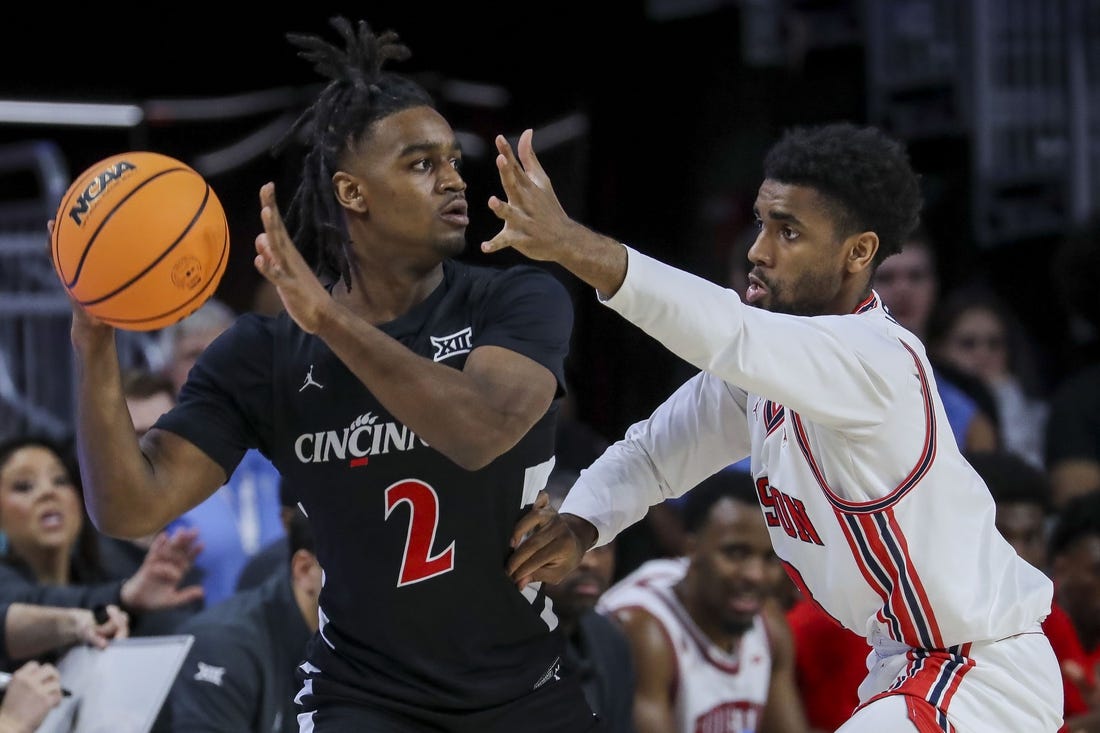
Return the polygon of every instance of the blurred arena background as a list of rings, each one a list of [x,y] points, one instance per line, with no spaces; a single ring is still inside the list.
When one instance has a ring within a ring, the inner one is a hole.
[[[252,241],[259,228],[256,190],[269,179],[289,190],[292,170],[272,159],[267,150],[295,118],[317,77],[283,39],[286,31],[328,33],[327,17],[340,12],[399,32],[414,54],[402,67],[421,75],[463,137],[471,211],[468,258],[480,258],[476,244],[495,233],[497,224],[483,202],[499,188],[490,152],[492,135],[535,127],[537,148],[571,215],[672,263],[722,282],[731,250],[747,235],[763,151],[790,125],[840,119],[879,124],[905,141],[925,182],[926,223],[938,245],[945,285],[983,279],[1008,299],[1042,350],[1046,377],[1053,382],[1069,371],[1092,334],[1075,331],[1071,311],[1057,296],[1050,261],[1066,237],[1096,213],[1100,190],[1100,0],[672,0],[530,3],[439,3],[396,0],[362,5],[310,3],[286,10],[150,4],[112,18],[110,9],[27,8],[27,19],[7,23],[0,82],[0,424],[5,432],[67,432],[72,404],[67,305],[45,254],[45,223],[72,177],[102,157],[127,150],[151,149],[181,158],[205,174],[226,206],[233,237],[232,261],[217,296],[239,311],[251,309],[259,278],[252,269]],[[614,323],[589,290],[566,279],[576,296],[577,320],[569,373],[579,416],[610,439],[644,415],[686,375],[686,366],[637,332]],[[156,334],[122,334],[125,359],[154,362],[159,358]]]

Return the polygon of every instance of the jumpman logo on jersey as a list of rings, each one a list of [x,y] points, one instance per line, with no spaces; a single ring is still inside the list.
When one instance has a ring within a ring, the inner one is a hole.
[[[323,385],[314,380],[312,375],[313,369],[313,365],[311,364],[308,370],[303,384],[299,390],[299,392],[303,392],[307,387],[314,386],[322,390],[324,389]]]

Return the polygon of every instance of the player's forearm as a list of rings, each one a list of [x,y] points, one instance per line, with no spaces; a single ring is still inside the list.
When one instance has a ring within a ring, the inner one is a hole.
[[[335,306],[317,333],[341,360],[384,406],[393,416],[427,443],[459,465],[470,470],[481,468],[513,446],[533,424],[500,402],[486,397],[487,390],[462,371],[432,361],[411,351],[403,345],[342,307]]]
[[[144,520],[155,507],[152,471],[140,448],[122,393],[120,369],[112,332],[109,338],[86,343],[74,342],[77,354],[77,448],[86,507],[96,527],[110,536],[138,537],[149,533]]]
[[[553,260],[596,290],[603,299],[616,294],[626,277],[628,258],[626,248],[616,240],[597,233],[576,223],[576,236],[555,251]]]

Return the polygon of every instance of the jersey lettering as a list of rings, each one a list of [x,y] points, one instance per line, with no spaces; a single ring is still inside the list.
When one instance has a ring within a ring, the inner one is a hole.
[[[757,493],[768,527],[781,527],[789,537],[797,538],[804,542],[823,545],[821,538],[809,517],[803,502],[786,494],[775,487],[770,485],[765,475],[756,480]]]
[[[435,544],[439,520],[439,505],[438,496],[432,487],[416,479],[408,479],[393,484],[385,490],[386,521],[397,506],[406,501],[410,507],[409,524],[397,587],[414,584],[451,571],[454,567],[455,544],[453,540],[442,552],[432,555],[432,548]]]

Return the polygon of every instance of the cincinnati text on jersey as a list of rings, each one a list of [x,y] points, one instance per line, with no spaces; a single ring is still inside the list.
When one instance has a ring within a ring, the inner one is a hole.
[[[297,436],[294,445],[295,454],[300,462],[308,464],[347,460],[350,467],[366,465],[370,455],[383,455],[392,451],[410,451],[418,444],[428,446],[426,442],[406,426],[395,422],[377,422],[378,418],[370,412],[358,417],[347,427],[341,429],[304,433]]]

